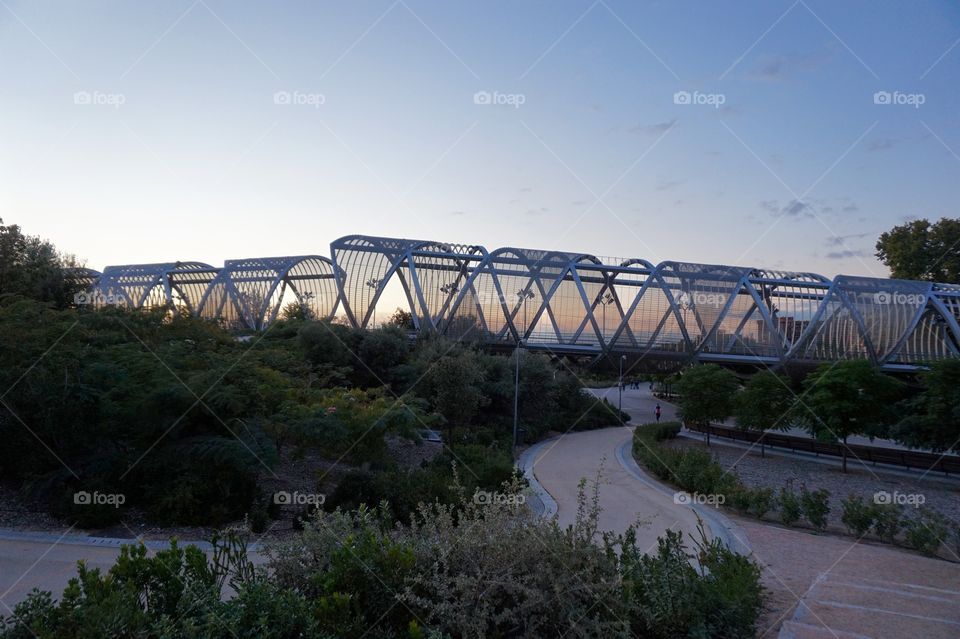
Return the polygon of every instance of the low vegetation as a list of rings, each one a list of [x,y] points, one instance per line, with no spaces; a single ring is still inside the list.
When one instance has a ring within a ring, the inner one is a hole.
[[[787,526],[805,525],[819,532],[826,530],[830,512],[829,491],[823,489],[811,490],[802,484],[798,493],[790,483],[780,487],[777,494],[771,487],[752,488],[743,484],[735,473],[726,471],[707,451],[699,448],[670,447],[662,444],[679,434],[679,424],[667,422],[641,425],[634,430],[633,456],[657,477],[687,492],[723,498],[714,500],[732,508],[741,514],[762,519],[775,513],[777,521]],[[843,501],[841,520],[849,533],[861,538],[872,532],[877,539],[889,543],[896,543],[932,556],[938,554],[942,544],[960,546],[960,524],[951,522],[933,508],[886,503],[866,502],[862,497],[851,495]]]
[[[394,523],[386,506],[315,513],[299,536],[268,549],[269,565],[257,570],[249,562],[242,539],[233,534],[216,541],[213,560],[195,548],[174,546],[149,558],[143,547],[124,547],[119,561],[105,574],[82,566],[56,604],[49,593],[34,593],[0,624],[2,639],[123,636],[205,638],[230,636],[276,638],[310,637],[457,638],[562,636],[574,627],[582,637],[752,637],[763,602],[759,565],[701,534],[689,548],[679,533],[668,532],[650,555],[637,546],[634,528],[619,536],[599,533],[596,493],[588,501],[582,482],[577,520],[568,529],[535,517],[515,499],[479,503],[455,482],[456,502],[420,505],[408,525]],[[524,487],[514,480],[499,487],[500,495],[517,495]],[[224,598],[226,584],[237,594]]]

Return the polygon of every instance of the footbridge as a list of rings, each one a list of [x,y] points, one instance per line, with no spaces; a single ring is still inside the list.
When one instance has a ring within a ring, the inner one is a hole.
[[[328,257],[319,255],[228,260],[221,268],[197,261],[106,267],[102,273],[85,268],[71,271],[85,291],[77,295],[77,304],[100,308],[113,304],[135,308],[168,307],[218,322],[231,329],[263,330],[277,320],[282,308],[292,302],[311,318],[342,320],[359,329],[375,325],[379,306],[381,322],[393,312],[399,298],[417,333],[431,333],[510,348],[521,342],[527,349],[574,355],[618,355],[668,362],[694,361],[768,366],[809,365],[847,359],[867,359],[887,371],[913,371],[931,361],[960,356],[960,286],[930,282],[846,276],[830,279],[816,274],[670,261],[653,264],[641,258],[604,258],[588,254],[506,247],[490,251],[478,245],[354,235],[333,241]],[[389,287],[400,296],[384,296]]]

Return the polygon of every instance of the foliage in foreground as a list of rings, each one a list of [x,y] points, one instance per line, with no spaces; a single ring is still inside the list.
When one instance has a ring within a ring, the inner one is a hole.
[[[575,628],[579,636],[672,639],[676,637],[752,637],[763,600],[759,565],[700,535],[690,550],[679,533],[669,532],[650,556],[637,546],[634,528],[622,536],[599,533],[596,492],[588,503],[582,481],[578,517],[570,528],[537,518],[516,499],[493,500],[479,505],[458,486],[459,503],[422,505],[409,526],[393,523],[386,508],[316,513],[300,536],[270,549],[269,571],[251,569],[242,545],[233,544],[213,562],[196,549],[174,547],[148,558],[142,548],[125,548],[119,562],[105,575],[82,566],[58,604],[47,593],[33,594],[0,627],[2,639],[125,636],[184,638],[241,637],[291,638],[296,637],[559,637]],[[500,488],[503,495],[517,496],[523,485],[515,481]],[[220,597],[224,583],[230,584],[237,595],[223,602]]]

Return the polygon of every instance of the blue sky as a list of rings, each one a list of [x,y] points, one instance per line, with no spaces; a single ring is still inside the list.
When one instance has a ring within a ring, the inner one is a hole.
[[[887,275],[872,255],[877,234],[911,217],[957,217],[960,170],[960,6],[950,2],[817,1],[711,2],[384,1],[251,3],[210,0],[151,2],[0,2],[0,216],[80,256],[93,268],[120,263],[191,260],[220,264],[225,258],[329,252],[329,241],[353,233],[588,252],[596,255],[736,264],[818,272]],[[891,104],[875,103],[875,92],[888,92]]]

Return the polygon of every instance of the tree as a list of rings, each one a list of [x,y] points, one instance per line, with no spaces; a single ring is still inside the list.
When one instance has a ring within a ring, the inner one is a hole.
[[[710,422],[721,422],[730,417],[734,410],[734,399],[739,387],[739,381],[733,373],[715,364],[705,364],[684,371],[675,385],[680,394],[679,404],[681,416],[684,420],[709,426]],[[709,427],[707,433],[707,444],[710,444]]]
[[[814,437],[822,441],[842,441],[843,473],[847,470],[847,440],[850,435],[865,435],[873,438],[887,435],[888,428],[896,419],[895,403],[902,393],[902,383],[878,371],[868,360],[850,360],[832,364],[825,364],[806,377],[803,382],[804,392],[799,399],[797,417]]]
[[[54,304],[56,308],[65,308],[72,303],[74,294],[80,290],[79,285],[65,274],[64,269],[77,266],[76,259],[72,256],[61,255],[51,243],[38,237],[24,235],[18,225],[5,226],[0,218],[0,298],[11,295],[16,295]]]
[[[899,442],[907,446],[928,448],[938,452],[954,450],[960,452],[960,360],[950,359],[936,362],[930,366],[930,370],[920,376],[926,388],[919,395],[904,402],[903,407],[906,411],[906,417],[892,428],[891,435]]]
[[[398,307],[385,325],[399,328],[403,330],[414,330],[413,316],[411,312]]]
[[[435,363],[430,371],[430,380],[433,391],[433,401],[437,411],[445,418],[448,428],[448,445],[453,446],[453,426],[467,426],[475,416],[481,405],[487,401],[481,391],[483,379],[483,370],[475,363],[472,353],[465,353],[458,357],[445,356]]]
[[[794,405],[795,396],[790,386],[790,380],[771,371],[765,370],[754,374],[747,382],[743,390],[736,395],[734,414],[739,428],[750,430],[755,430],[761,432],[761,455],[766,454],[762,435],[767,429],[787,430],[791,423],[789,415]]]
[[[916,220],[897,226],[881,235],[876,245],[876,257],[889,267],[893,278],[925,280],[949,283],[960,283],[960,219],[943,218],[934,224],[925,219]]]

